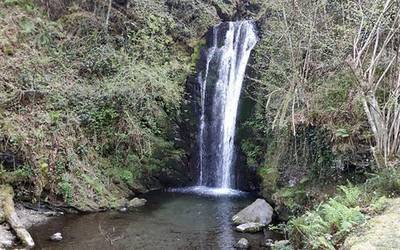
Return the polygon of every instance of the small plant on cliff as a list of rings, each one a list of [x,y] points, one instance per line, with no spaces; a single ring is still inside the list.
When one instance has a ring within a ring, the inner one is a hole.
[[[73,193],[73,189],[72,185],[69,180],[67,176],[63,176],[58,184],[59,191],[63,198],[67,203],[71,203],[72,201]]]

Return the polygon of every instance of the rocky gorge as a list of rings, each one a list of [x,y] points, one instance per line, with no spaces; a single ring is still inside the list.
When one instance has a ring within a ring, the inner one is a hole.
[[[33,246],[28,231],[39,248],[84,248],[86,243],[94,247],[105,245],[125,249],[134,246],[139,249],[175,248],[219,249],[272,247],[276,249],[328,249],[397,248],[396,229],[399,224],[395,216],[400,189],[399,48],[399,7],[395,0],[369,1],[350,1],[176,0],[151,1],[147,0],[4,0],[0,4],[0,201],[1,241],[5,247]],[[83,235],[99,234],[91,243]],[[48,242],[48,237],[56,235],[59,242]],[[61,213],[65,214],[48,220],[43,218]],[[70,229],[76,224],[80,229],[79,233]],[[134,228],[134,222],[147,230]],[[43,220],[44,224],[30,225]]]

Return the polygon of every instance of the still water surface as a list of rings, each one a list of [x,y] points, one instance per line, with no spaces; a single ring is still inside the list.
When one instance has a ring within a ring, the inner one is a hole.
[[[242,234],[235,231],[230,219],[236,213],[254,201],[255,197],[248,195],[225,196],[201,195],[190,193],[165,192],[157,191],[149,194],[145,197],[148,201],[146,206],[132,210],[126,213],[114,212],[97,213],[86,215],[69,215],[52,219],[48,223],[34,227],[30,230],[37,244],[37,249],[72,249],[76,250],[103,249],[233,249],[233,245],[242,237],[248,238],[253,249],[260,249],[260,243],[264,237],[263,233],[251,234]],[[64,238],[61,242],[51,242],[47,238],[55,232],[61,232]],[[271,234],[271,239],[277,236]]]

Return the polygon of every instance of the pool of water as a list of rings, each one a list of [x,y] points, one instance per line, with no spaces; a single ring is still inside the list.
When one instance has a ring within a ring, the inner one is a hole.
[[[247,194],[231,195],[219,195],[199,194],[192,192],[167,192],[157,191],[144,196],[148,201],[146,206],[131,210],[125,213],[117,212],[109,212],[84,215],[68,215],[51,219],[48,223],[30,228],[38,249],[123,249],[233,249],[233,245],[242,237],[248,238],[253,249],[261,249],[260,244],[264,237],[264,233],[250,234],[243,234],[234,231],[234,227],[231,223],[231,217],[236,213],[254,201],[255,197]],[[61,242],[52,242],[48,240],[49,236],[56,232],[61,232],[64,238]],[[280,237],[267,231],[268,237],[275,239]]]

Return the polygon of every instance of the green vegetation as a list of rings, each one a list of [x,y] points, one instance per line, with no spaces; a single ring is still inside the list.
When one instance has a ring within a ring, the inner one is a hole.
[[[399,192],[398,179],[399,158],[397,133],[392,130],[399,126],[397,117],[399,94],[395,87],[398,76],[398,66],[388,64],[392,60],[397,60],[396,52],[398,45],[392,47],[384,45],[383,40],[398,36],[399,30],[388,27],[399,27],[399,20],[388,16],[396,16],[399,10],[394,1],[366,1],[361,6],[355,1],[267,1],[262,7],[267,11],[258,20],[261,39],[256,47],[245,87],[245,98],[253,102],[252,113],[241,122],[240,129],[241,147],[249,166],[257,169],[262,180],[261,193],[273,203],[280,218],[288,221],[289,238],[295,249],[338,249],[352,230],[383,209],[386,197],[397,197]],[[353,51],[357,51],[363,59],[352,66]],[[383,54],[373,54],[374,47]],[[356,186],[347,186],[350,181]],[[384,30],[384,34],[376,34]]]
[[[354,42],[362,19],[367,18],[369,23],[365,27],[365,33],[374,36],[373,21],[383,29],[387,29],[388,22],[397,27],[398,19],[386,19],[387,23],[379,20],[379,13],[383,12],[382,16],[390,15],[399,9],[393,3],[382,9],[386,1],[370,2],[360,6],[354,1],[339,2],[283,1],[270,1],[262,6],[268,11],[258,21],[261,39],[255,49],[254,56],[245,88],[245,98],[252,100],[254,104],[251,114],[241,124],[241,131],[247,131],[247,136],[242,133],[241,148],[246,156],[248,165],[258,169],[263,181],[261,190],[264,196],[271,198],[280,207],[288,207],[300,213],[314,204],[325,200],[326,196],[333,193],[337,185],[345,184],[349,180],[355,183],[361,183],[370,177],[370,173],[386,167],[397,168],[399,155],[382,149],[376,138],[386,138],[385,128],[376,134],[364,107],[374,105],[365,103],[364,90],[360,89],[358,76],[346,61],[354,47]],[[383,126],[391,129],[399,126],[391,111],[397,109],[398,101],[387,103],[392,96],[398,96],[393,88],[399,71],[389,66],[390,75],[382,74],[390,58],[397,58],[391,48],[379,45],[379,49],[387,52],[392,56],[377,58],[376,80],[382,76],[381,82],[376,87],[387,94],[377,102],[381,113],[386,112],[388,125]],[[387,149],[397,149],[397,132],[390,132]]]
[[[0,128],[0,152],[1,178],[3,182],[15,183],[17,197],[34,201],[59,199],[84,210],[111,206],[128,195],[130,187],[158,185],[153,177],[161,171],[174,175],[180,172],[179,167],[184,165],[184,145],[177,145],[181,131],[175,129],[179,126],[186,79],[193,72],[202,42],[201,37],[209,27],[218,22],[219,18],[216,12],[197,12],[198,8],[205,9],[214,7],[190,1],[173,2],[133,1],[128,8],[114,3],[108,15],[108,5],[103,1],[50,1],[8,0],[0,3],[0,65],[1,69],[0,100]],[[199,21],[194,27],[193,18],[186,22],[181,20],[182,8],[193,10],[184,13]]]
[[[356,186],[349,184],[346,186],[339,186],[339,190],[338,194],[308,211],[303,215],[290,219],[288,223],[288,230],[292,244],[298,249],[335,249],[341,246],[348,235],[355,230],[358,226],[362,225],[371,217],[381,213],[388,206],[388,199],[387,197],[391,195],[390,191],[381,189],[388,185],[382,182],[387,180],[384,174],[369,180],[363,184]],[[370,185],[372,180],[376,185]]]
[[[285,228],[295,249],[332,249],[340,247],[349,233],[385,208],[386,200],[400,195],[399,70],[399,7],[394,0],[370,1],[320,1],[258,0],[244,1],[200,0],[126,1],[74,0],[5,0],[0,3],[0,184],[12,184],[19,200],[61,202],[89,211],[118,206],[131,191],[142,191],[163,185],[161,176],[176,184],[187,183],[196,131],[196,121],[191,110],[196,101],[191,92],[197,86],[191,86],[207,30],[221,21],[249,18],[256,21],[260,38],[250,60],[243,92],[244,106],[238,125],[238,143],[250,170],[255,168],[260,180],[260,193],[272,203],[281,219],[289,222]]]

